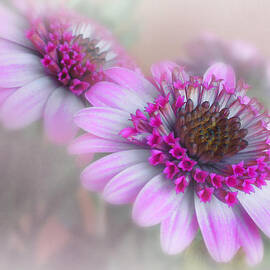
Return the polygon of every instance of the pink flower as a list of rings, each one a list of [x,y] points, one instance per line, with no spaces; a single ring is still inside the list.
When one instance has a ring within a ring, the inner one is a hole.
[[[73,122],[73,114],[84,107],[87,102],[83,94],[95,83],[105,79],[104,70],[115,65],[135,68],[134,64],[114,39],[109,31],[92,21],[80,17],[66,10],[60,9],[45,9],[36,13],[32,10],[19,15],[1,5],[0,10],[1,17],[0,38],[0,119],[7,128],[18,129],[26,126],[39,119],[44,117],[44,129],[48,138],[58,143],[65,143],[70,141],[78,131]]]
[[[238,77],[243,79],[255,89],[254,94],[264,97],[266,94],[269,98],[270,74],[270,63],[266,61],[266,58],[261,55],[258,49],[251,44],[238,40],[226,41],[211,33],[204,33],[188,43],[186,47],[186,50],[188,57],[187,61],[178,61],[182,64],[194,75],[202,75],[205,70],[211,65],[216,62],[222,62],[226,64],[231,65],[238,75]]]
[[[259,229],[270,237],[270,213],[269,154],[269,137],[270,131],[266,128],[270,120],[263,108],[254,98],[245,103],[240,101],[246,94],[245,84],[241,81],[236,84],[234,71],[231,67],[221,63],[213,65],[205,72],[203,77],[191,77],[180,67],[173,63],[167,62],[152,66],[154,84],[132,71],[122,68],[114,68],[106,70],[106,76],[110,78],[110,82],[98,82],[86,95],[89,101],[94,107],[85,109],[76,114],[75,121],[78,126],[87,132],[72,143],[69,149],[71,153],[79,154],[83,151],[111,153],[88,166],[81,174],[82,183],[87,189],[102,192],[104,197],[108,202],[116,204],[133,203],[133,218],[140,226],[151,226],[161,223],[161,244],[164,251],[170,254],[175,254],[184,250],[192,241],[200,227],[206,246],[215,261],[224,262],[231,260],[241,246],[250,264],[258,263],[263,257],[263,247]],[[160,120],[159,126],[152,125],[153,116]],[[148,143],[151,136],[158,138],[158,143]],[[175,105],[180,95],[183,101],[181,106]],[[159,105],[161,98],[169,97],[165,104]],[[144,117],[137,117],[134,124],[134,112],[138,115],[144,114]],[[121,132],[129,127],[136,132],[130,132]]]

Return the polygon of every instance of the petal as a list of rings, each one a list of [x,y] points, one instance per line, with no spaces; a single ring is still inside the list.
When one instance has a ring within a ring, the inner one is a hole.
[[[254,265],[260,263],[263,257],[264,250],[263,248],[263,244],[259,231],[257,227],[250,217],[248,215],[242,208],[238,207],[238,209],[234,209],[237,216],[238,228],[239,235],[240,245],[243,246],[244,251],[246,254],[246,260],[249,265]]]
[[[26,37],[26,31],[29,27],[29,25],[25,18],[24,18],[18,14],[14,13],[11,9],[6,8],[4,5],[0,4],[0,38],[6,39],[19,44],[27,47],[32,48],[32,46],[30,42]]]
[[[241,204],[249,215],[261,230],[269,237],[270,237],[270,206],[269,208],[270,202],[270,185],[268,184],[261,189],[255,188],[255,192],[250,194],[246,194],[243,192],[239,192],[237,197]]]
[[[90,107],[92,108],[87,108],[80,111],[75,115],[74,120],[77,125],[84,130],[93,134],[100,137],[112,140],[121,141],[125,140],[118,134],[121,130],[127,127],[131,124],[128,119],[131,117],[129,113],[114,109],[103,107]]]
[[[59,87],[61,88],[56,89],[49,98],[44,111],[44,125],[47,136],[49,139],[56,143],[64,144],[70,142],[76,134],[78,130],[77,126],[73,123],[73,115],[81,109],[83,108],[83,104],[81,100],[63,87]]]
[[[5,102],[8,97],[14,93],[17,89],[18,88],[0,88],[0,106]]]
[[[210,66],[207,70],[204,75],[204,82],[208,83],[209,84],[211,82],[212,78],[213,74],[214,75],[216,80],[218,80],[222,79],[226,89],[230,90],[235,88],[236,86],[236,80],[235,73],[232,67],[223,63],[219,62],[221,63],[216,63]]]
[[[4,124],[8,128],[15,129],[23,127],[31,123],[40,118],[43,113],[44,107],[47,101],[49,96],[57,87],[55,83],[48,77],[44,77],[34,81],[19,89],[10,96],[5,102],[2,107],[0,111],[0,118]]]
[[[86,168],[84,170],[81,175],[81,181],[85,188],[95,191],[102,191],[105,186],[112,178],[123,170],[131,166],[136,164],[147,160],[150,154],[148,150],[143,150],[140,149],[136,150],[131,150],[114,153],[102,158],[95,162],[91,164]]]
[[[219,200],[213,196],[209,203],[200,202],[198,196],[195,196],[195,206],[197,218],[204,240],[207,248],[213,259],[219,262],[227,262],[231,260],[237,251],[239,246],[238,243],[237,226],[237,222],[233,210],[224,203]]]
[[[184,194],[183,200],[177,208],[173,211],[169,217],[162,222],[161,227],[161,245],[164,252],[170,254],[176,254],[181,252],[190,245],[196,234],[198,230],[198,225],[196,215],[195,213],[193,193],[192,190],[187,190]]]
[[[115,67],[109,69],[105,71],[106,76],[108,77],[114,82],[125,88],[127,88],[136,92],[142,99],[147,101],[150,102],[159,94],[156,88],[146,79],[141,75],[135,72],[125,68]]]
[[[134,201],[137,195],[146,183],[154,177],[160,173],[160,170],[150,165],[149,162],[143,162],[130,167],[113,177],[110,181],[106,186],[103,193],[104,198],[109,202],[115,204],[121,204],[130,203]]]
[[[0,54],[0,87],[7,88],[24,86],[25,84],[29,83],[42,76],[44,76],[44,71],[40,62],[40,58],[36,55],[25,53],[12,53],[8,54]]]
[[[176,63],[169,61],[164,61],[156,64],[153,64],[151,68],[151,72],[154,78],[159,82],[162,80],[160,79],[164,79],[167,81],[173,82],[172,81],[172,73],[175,68],[179,68],[179,64],[178,66]]]
[[[249,68],[249,63],[254,65],[254,67],[253,68],[259,65],[264,65],[259,51],[258,48],[257,48],[251,44],[248,43],[240,40],[236,40],[231,43],[231,47],[230,47],[232,55],[234,55],[232,57],[237,61],[241,61],[242,63],[246,63],[248,66]]]
[[[175,188],[173,183],[165,178],[163,173],[153,178],[153,179],[148,182],[140,192],[135,201],[132,214],[135,221],[138,225],[143,226],[152,226],[157,224],[168,217],[177,206],[178,206],[182,199],[182,194],[176,194]]]
[[[33,54],[33,51],[30,49],[8,40],[2,39],[0,37],[0,52],[1,56],[3,54],[24,53],[28,53]]]
[[[130,113],[134,113],[138,109],[144,110],[144,103],[138,95],[133,91],[124,88],[114,83],[108,82],[99,82],[94,85],[86,94],[87,99],[93,106],[100,107],[109,107],[126,111]]]
[[[105,153],[122,151],[127,150],[134,148],[134,145],[132,144],[127,143],[123,142],[119,142],[103,139],[99,137],[97,137],[91,134],[85,134],[77,138],[70,144],[69,149],[69,153],[72,154],[85,154],[90,152],[94,152],[99,153],[97,152]]]

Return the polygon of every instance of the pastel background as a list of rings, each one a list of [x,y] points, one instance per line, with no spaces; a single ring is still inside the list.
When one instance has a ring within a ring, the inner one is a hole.
[[[143,229],[133,224],[130,217],[130,206],[108,206],[96,195],[81,188],[79,180],[80,162],[68,156],[64,148],[51,145],[43,136],[38,123],[29,128],[18,132],[10,132],[0,129],[0,269],[66,269],[102,269],[106,270],[137,269],[181,269],[185,270],[196,269],[249,269],[241,252],[230,264],[215,264],[207,253],[200,235],[182,255],[168,256],[162,253],[159,243],[159,228]],[[217,1],[181,0],[77,0],[72,2],[72,8],[88,16],[93,17],[109,27],[127,47],[144,72],[148,75],[151,63],[166,59],[173,60],[184,59],[186,43],[204,31],[211,32],[226,40],[242,40],[253,44],[264,57],[270,59],[270,27],[269,14],[270,4],[265,0],[221,0]],[[270,266],[270,240],[265,238],[265,254],[263,262],[253,269],[267,270]],[[266,106],[270,105],[270,95],[254,86],[250,93],[257,96]]]

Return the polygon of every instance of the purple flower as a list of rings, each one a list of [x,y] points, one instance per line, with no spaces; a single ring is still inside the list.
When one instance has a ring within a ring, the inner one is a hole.
[[[263,257],[263,246],[258,228],[270,237],[270,187],[268,183],[269,175],[269,116],[257,101],[246,97],[246,85],[240,80],[236,85],[235,74],[231,67],[221,63],[214,64],[205,73],[203,77],[192,77],[176,64],[169,62],[153,65],[151,82],[132,71],[122,68],[110,68],[106,72],[111,82],[99,82],[86,93],[86,97],[94,107],[84,109],[75,115],[75,123],[88,133],[76,139],[70,146],[70,153],[81,154],[87,152],[109,152],[113,153],[90,164],[81,174],[82,183],[87,189],[102,192],[104,197],[108,202],[116,204],[134,203],[133,210],[133,218],[140,226],[151,226],[161,223],[161,244],[164,251],[170,254],[175,254],[184,250],[192,241],[200,227],[207,249],[216,261],[225,262],[231,260],[241,246],[250,264],[258,263]]]
[[[109,31],[92,21],[81,17],[64,9],[45,9],[41,11],[20,14],[12,11],[1,5],[0,10],[1,17],[0,38],[0,119],[7,128],[16,129],[21,128],[43,117],[45,131],[48,138],[58,143],[65,143],[71,140],[77,132],[77,128],[73,122],[73,114],[84,107],[87,101],[84,97],[84,93],[95,83],[105,78],[104,70],[115,65],[135,68],[134,64]]]

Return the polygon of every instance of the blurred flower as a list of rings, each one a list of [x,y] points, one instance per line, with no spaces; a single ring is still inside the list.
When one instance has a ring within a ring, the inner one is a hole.
[[[82,183],[87,189],[102,192],[105,199],[109,202],[116,204],[134,203],[133,210],[133,218],[140,226],[151,226],[161,223],[161,244],[164,251],[170,254],[175,254],[184,250],[192,241],[200,227],[207,248],[213,258],[219,262],[228,262],[242,246],[248,262],[254,264],[262,260],[263,252],[263,245],[257,226],[270,237],[270,215],[269,206],[270,185],[266,182],[269,178],[269,144],[268,115],[257,101],[246,96],[247,87],[243,81],[236,82],[234,70],[229,66],[222,63],[216,63],[209,68],[202,77],[194,77],[185,72],[181,67],[169,61],[152,66],[152,83],[134,72],[124,68],[112,68],[105,71],[111,82],[99,82],[86,93],[86,97],[94,107],[83,109],[75,115],[75,123],[88,133],[79,137],[69,147],[71,153],[80,154],[88,152],[106,152],[111,153],[88,166],[81,174]]]
[[[249,84],[253,86],[253,94],[259,95],[261,97],[270,96],[270,66],[266,59],[261,55],[257,48],[250,44],[239,40],[231,41],[225,41],[210,33],[206,33],[188,43],[186,49],[188,59],[179,61],[180,64],[184,64],[192,75],[202,75],[204,71],[213,63],[221,61],[232,66],[240,78],[244,79]]]
[[[0,11],[3,22],[0,28],[0,105],[0,117],[6,128],[17,129],[23,127],[44,116],[44,126],[47,136],[56,143],[66,143],[74,136],[77,130],[72,121],[73,114],[85,106],[84,92],[96,82],[104,79],[104,70],[113,66],[127,66],[131,68],[135,68],[134,64],[122,47],[118,44],[109,31],[91,20],[83,18],[63,8],[34,9],[35,13],[25,11],[22,15],[9,10],[1,4]]]

